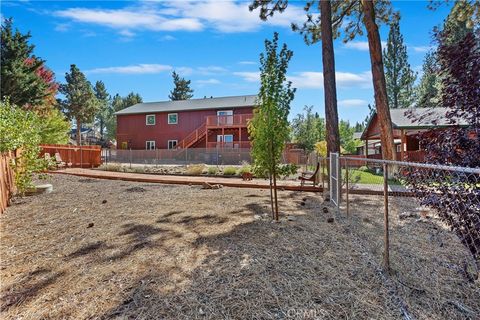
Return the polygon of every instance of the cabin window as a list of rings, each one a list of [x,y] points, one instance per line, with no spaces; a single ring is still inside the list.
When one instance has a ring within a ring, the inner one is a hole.
[[[146,125],[155,125],[155,115],[146,115]]]
[[[146,150],[154,150],[155,148],[155,141],[146,141]]]
[[[169,114],[168,115],[168,124],[177,124],[178,122],[178,114],[176,113],[171,113]]]
[[[177,145],[178,141],[179,140],[168,140],[168,149],[175,149]]]

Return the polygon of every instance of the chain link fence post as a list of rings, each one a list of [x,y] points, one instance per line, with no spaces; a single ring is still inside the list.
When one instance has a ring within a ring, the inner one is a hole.
[[[383,162],[383,182],[384,204],[384,265],[387,272],[389,272],[390,268],[389,257],[389,220],[388,195],[388,164]]]

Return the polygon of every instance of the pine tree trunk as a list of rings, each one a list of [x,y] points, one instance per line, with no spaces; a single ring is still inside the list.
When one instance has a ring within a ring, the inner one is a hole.
[[[368,40],[374,89],[375,102],[380,128],[380,134],[382,149],[382,155],[383,159],[394,160],[396,155],[394,146],[393,131],[389,108],[388,105],[388,100],[382,55],[381,45],[378,27],[375,21],[374,2],[370,0],[361,0],[364,13],[364,22],[367,32],[367,36]]]
[[[338,122],[337,100],[336,91],[335,68],[334,52],[331,17],[331,5],[330,1],[320,1],[321,20],[322,52],[324,85],[325,107],[325,120],[326,130],[327,152],[327,156],[329,156],[330,152],[340,152],[340,138]]]
[[[80,147],[81,141],[81,122],[77,117],[76,122],[76,127],[77,125],[76,132],[76,137],[77,145],[79,145]]]

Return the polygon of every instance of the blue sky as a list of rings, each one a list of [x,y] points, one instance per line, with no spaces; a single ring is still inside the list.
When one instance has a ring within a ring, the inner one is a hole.
[[[288,70],[289,78],[297,89],[296,97],[292,104],[291,117],[301,111],[304,105],[312,105],[323,117],[324,111],[322,81],[321,44],[306,46],[300,35],[291,31],[290,21],[303,21],[302,1],[292,1],[286,11],[268,22],[261,22],[257,12],[250,13],[247,9],[249,2],[215,1],[1,1],[1,18],[13,17],[15,26],[23,32],[32,31],[32,41],[36,46],[35,54],[46,60],[48,66],[55,72],[57,81],[64,82],[64,75],[71,64],[75,64],[84,72],[92,83],[98,80],[104,81],[110,94],[118,93],[124,96],[131,91],[140,93],[145,101],[155,101],[166,100],[172,87],[171,71],[176,70],[184,77],[191,79],[195,97],[253,94],[258,91],[258,57],[263,48],[264,38],[271,38],[274,31],[280,32],[280,42],[285,42],[294,53]],[[367,104],[373,101],[368,45],[365,37],[359,37],[345,45],[339,38],[335,43],[338,103],[340,117],[354,122],[363,120],[368,113]],[[419,71],[425,54],[431,45],[431,32],[433,27],[442,23],[449,11],[449,7],[444,5],[435,11],[427,9],[428,1],[393,1],[394,8],[400,11],[401,17],[400,27],[408,47],[409,61],[414,70]],[[381,41],[387,40],[388,27],[381,26]]]

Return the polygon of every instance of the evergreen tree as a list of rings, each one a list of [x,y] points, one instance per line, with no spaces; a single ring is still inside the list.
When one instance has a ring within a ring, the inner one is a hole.
[[[22,34],[18,29],[13,31],[13,20],[9,19],[4,21],[1,27],[1,51],[0,55],[1,73],[1,99],[8,97],[9,101],[12,105],[25,106],[43,106],[45,97],[49,94],[49,86],[39,75],[39,70],[44,66],[44,61],[33,55],[34,45],[29,44],[30,33]]]
[[[100,135],[102,140],[104,139],[104,133],[106,126],[106,122],[111,113],[111,109],[109,103],[109,95],[107,91],[103,82],[98,80],[95,84],[94,89],[95,96],[97,100],[98,104],[98,110],[96,116],[96,120],[99,126]]]
[[[440,86],[439,69],[436,57],[436,53],[431,51],[427,53],[424,60],[422,68],[422,75],[419,83],[416,88],[416,106],[419,107],[429,108],[436,107],[440,105]]]
[[[194,90],[190,88],[190,85],[191,81],[181,77],[174,71],[172,75],[174,83],[174,89],[170,92],[169,99],[173,101],[178,100],[187,100],[192,98]]]
[[[316,123],[317,119],[312,111],[313,106],[304,106],[304,113],[298,114],[296,118],[293,119],[292,124],[292,130],[295,143],[297,143],[300,148],[304,150],[307,155],[314,150],[315,143],[319,141],[318,132],[316,127]]]
[[[90,83],[82,72],[73,63],[70,68],[70,73],[66,73],[65,77],[66,79],[66,84],[60,84],[60,91],[65,97],[65,99],[59,101],[67,117],[76,121],[77,137],[77,143],[80,144],[80,137],[82,124],[87,123],[92,121],[98,109],[98,103]]]
[[[276,180],[279,170],[279,166],[282,154],[287,140],[289,136],[289,128],[288,117],[290,108],[290,104],[294,97],[295,89],[291,88],[291,82],[286,82],[286,74],[289,62],[293,54],[284,43],[281,50],[278,52],[278,33],[275,33],[272,41],[268,40],[265,41],[265,53],[261,53],[260,58],[260,74],[261,84],[258,96],[257,106],[254,110],[253,118],[249,123],[248,129],[252,140],[252,157],[254,161],[254,169],[257,173],[266,174],[270,177],[270,190],[272,211],[272,215],[278,220],[278,206],[276,184]]]
[[[402,35],[400,32],[399,23],[397,19],[391,24],[387,44],[387,48],[383,50],[385,73],[388,98],[390,108],[406,108],[412,105],[414,97],[413,87],[416,77],[408,62],[407,48],[404,44]]]

